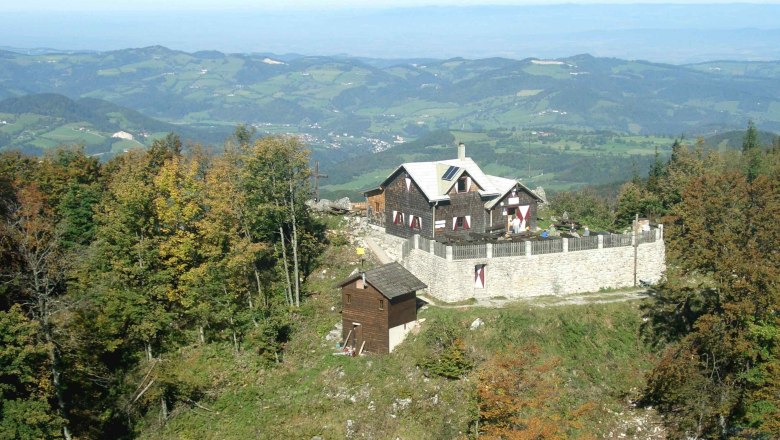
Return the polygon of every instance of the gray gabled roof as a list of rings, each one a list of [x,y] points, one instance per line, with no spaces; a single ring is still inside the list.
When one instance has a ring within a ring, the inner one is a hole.
[[[485,209],[492,209],[504,196],[517,186],[522,190],[526,192],[536,199],[541,202],[543,200],[537,194],[521,183],[513,179],[508,179],[500,177],[488,175],[487,177],[492,181],[495,187],[499,189],[499,196],[490,200],[485,203]]]
[[[397,173],[402,169],[406,171],[411,179],[415,182],[429,201],[440,201],[449,199],[448,191],[457,183],[459,177],[466,172],[481,189],[480,195],[488,197],[500,195],[500,191],[495,187],[490,179],[470,157],[466,157],[462,160],[457,159],[427,162],[415,162],[400,164],[382,183],[381,188]],[[452,166],[458,168],[457,172],[448,180],[442,178],[445,171]]]
[[[392,262],[365,272],[366,282],[374,287],[387,298],[390,299],[412,292],[426,288],[426,285],[400,264],[396,262]],[[362,277],[362,274],[358,272],[338,284],[341,287]]]

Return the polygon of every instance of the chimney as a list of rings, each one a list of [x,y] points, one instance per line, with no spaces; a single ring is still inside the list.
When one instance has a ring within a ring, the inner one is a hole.
[[[465,160],[465,144],[461,142],[458,146],[458,160],[462,160],[461,161]]]

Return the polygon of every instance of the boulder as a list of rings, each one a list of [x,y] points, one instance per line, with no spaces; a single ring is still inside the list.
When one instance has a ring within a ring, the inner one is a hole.
[[[349,198],[348,197],[344,197],[333,202],[332,201],[330,207],[334,208],[348,211],[351,210],[351,202]]]

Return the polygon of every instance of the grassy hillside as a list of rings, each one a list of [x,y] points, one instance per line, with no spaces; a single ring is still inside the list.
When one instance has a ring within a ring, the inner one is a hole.
[[[757,68],[762,75],[725,75],[707,65],[681,66],[580,55],[556,60],[460,59],[384,63],[345,57],[321,57],[226,54],[215,51],[187,53],[156,47],[97,53],[23,55],[6,51],[0,59],[0,96],[54,92],[73,97],[97,97],[167,121],[213,125],[245,122],[276,125],[290,124],[290,129],[317,135],[334,133],[386,139],[395,134],[410,135],[419,127],[481,129],[540,126],[599,129],[638,134],[675,133],[704,130],[708,127],[741,128],[749,117],[771,131],[780,127],[779,87],[777,68]],[[742,63],[752,69],[759,64]]]
[[[145,116],[137,111],[126,108],[96,98],[84,98],[74,101],[62,95],[48,93],[10,98],[0,101],[0,150],[18,149],[28,154],[39,154],[47,149],[62,145],[83,144],[88,153],[110,155],[127,149],[140,148],[149,145],[153,140],[171,132],[176,132],[186,140],[204,143],[221,143],[230,132],[228,128],[217,130],[195,129],[163,122]],[[117,131],[124,131],[133,135],[134,140],[127,140],[111,137]]]
[[[631,410],[628,401],[637,397],[653,355],[639,340],[640,315],[637,304],[623,303],[609,305],[536,308],[521,304],[503,309],[429,307],[419,311],[419,318],[425,318],[421,334],[411,336],[391,355],[371,355],[355,358],[332,355],[336,346],[323,337],[341,319],[338,290],[333,285],[355,267],[356,259],[353,246],[332,247],[323,258],[324,265],[307,282],[314,295],[305,301],[281,363],[263,367],[255,353],[247,352],[235,356],[228,345],[190,346],[169,362],[168,372],[201,393],[198,405],[183,403],[174,409],[172,418],[162,427],[156,414],[149,414],[139,433],[141,438],[221,439],[230,438],[310,438],[318,434],[326,438],[345,438],[350,430],[356,438],[412,438],[419,439],[464,438],[474,432],[478,408],[477,385],[486,368],[503,355],[526,358],[534,371],[541,371],[550,388],[542,390],[530,382],[520,396],[530,402],[544,400],[535,411],[536,416],[558,421],[566,438],[601,438],[608,434],[628,433],[629,438],[637,432],[625,422]],[[476,367],[462,379],[452,380],[429,374],[417,365],[434,355],[430,335],[451,328],[463,342],[466,355]],[[480,329],[471,332],[467,326],[478,317],[487,323]]]

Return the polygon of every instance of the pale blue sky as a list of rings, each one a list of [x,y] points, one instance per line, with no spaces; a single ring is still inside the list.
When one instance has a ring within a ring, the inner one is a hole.
[[[351,9],[363,9],[428,6],[505,5],[583,4],[619,4],[634,3],[657,4],[716,4],[739,3],[770,4],[780,2],[780,0],[645,0],[638,2],[623,0],[553,0],[549,1],[531,0],[221,0],[217,1],[213,0],[73,0],[65,2],[61,0],[29,0],[19,1],[0,2],[0,10],[9,11],[64,10],[72,11],[79,10],[105,11],[110,10],[171,10],[226,9],[279,10],[294,10]]]
[[[456,57],[481,58],[495,56],[520,59],[528,57],[560,57],[583,53],[601,56],[668,62],[694,62],[718,59],[780,60],[780,0],[759,3],[736,0],[647,0],[643,5],[621,0],[409,0],[149,0],[0,0],[0,48],[49,48],[65,50],[108,50],[159,45],[183,51],[216,50],[225,52],[324,55],[342,54],[380,58],[443,58]]]

